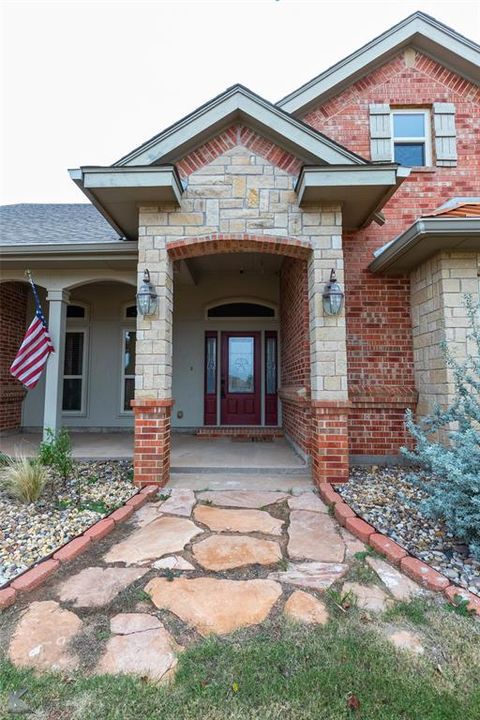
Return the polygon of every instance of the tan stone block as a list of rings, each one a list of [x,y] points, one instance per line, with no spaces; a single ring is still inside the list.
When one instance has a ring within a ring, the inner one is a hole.
[[[200,225],[204,224],[204,217],[202,213],[186,212],[188,213],[178,212],[179,213],[174,213],[169,216],[169,224],[172,225],[179,226]]]
[[[250,208],[255,208],[259,206],[259,190],[255,188],[252,188],[248,190],[247,197],[247,206]]]
[[[233,197],[244,197],[246,190],[246,177],[233,177]]]

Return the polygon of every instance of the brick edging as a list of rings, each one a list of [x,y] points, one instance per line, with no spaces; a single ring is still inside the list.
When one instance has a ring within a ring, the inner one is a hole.
[[[379,532],[372,526],[358,516],[336,491],[331,483],[319,483],[319,492],[322,499],[328,506],[333,508],[334,515],[338,522],[363,542],[371,546],[375,551],[384,556],[393,564],[399,567],[402,572],[429,590],[443,593],[447,600],[451,603],[457,595],[468,600],[468,607],[480,617],[480,598],[469,591],[452,583],[450,579],[432,568],[426,563],[412,556],[403,548],[386,535]]]
[[[37,588],[47,580],[62,565],[76,558],[88,550],[90,544],[103,538],[113,530],[116,526],[130,517],[139,508],[143,505],[158,492],[158,486],[150,485],[143,488],[125,502],[122,506],[89,527],[85,531],[54,551],[52,555],[40,561],[35,565],[11,580],[9,584],[0,589],[0,611],[14,604],[19,593],[29,592]]]

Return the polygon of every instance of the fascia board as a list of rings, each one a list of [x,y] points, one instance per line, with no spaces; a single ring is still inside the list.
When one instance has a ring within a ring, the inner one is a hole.
[[[295,190],[298,196],[299,203],[301,203],[306,187],[348,187],[360,185],[389,185],[396,186],[399,167],[395,165],[387,166],[369,166],[345,167],[304,167],[301,172]],[[409,175],[401,173],[401,178]]]
[[[151,140],[116,163],[114,167],[125,166],[150,165],[162,158],[170,156],[197,137],[207,136],[211,135],[212,129],[223,125],[230,120],[243,117],[261,126],[271,133],[284,138],[290,146],[295,146],[299,155],[303,157],[317,158],[328,163],[361,164],[365,162],[359,157],[325,138],[319,138],[316,132],[293,118],[288,117],[285,112],[237,88],[231,94],[221,96]]]
[[[304,111],[316,103],[347,86],[385,60],[387,56],[391,55],[409,44],[433,56],[432,47],[436,46],[438,59],[442,60],[442,52],[445,57],[444,61],[447,66],[452,66],[452,57],[456,55],[472,67],[468,78],[478,84],[480,79],[480,46],[464,37],[430,17],[414,15],[373,40],[278,102],[277,105],[289,113],[298,113]]]
[[[401,257],[411,250],[420,242],[427,237],[435,238],[450,237],[465,237],[478,235],[480,245],[480,218],[445,218],[439,217],[437,218],[424,218],[416,221],[384,249],[369,265],[369,270],[375,273],[385,272]]]
[[[138,253],[138,246],[137,242],[131,241],[118,241],[120,242],[102,243],[63,243],[11,245],[0,245],[0,254],[5,260],[18,258],[19,255],[39,256],[68,255],[85,255],[104,253],[109,257],[113,256],[119,260],[118,256],[127,257],[135,257]]]

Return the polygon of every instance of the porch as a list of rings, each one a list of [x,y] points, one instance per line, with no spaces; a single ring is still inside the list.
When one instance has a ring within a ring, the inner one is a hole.
[[[285,438],[280,437],[265,441],[254,442],[244,439],[225,437],[207,438],[187,433],[172,433],[171,472],[181,474],[239,474],[284,475],[288,478],[308,476],[309,468],[295,452]],[[134,432],[86,432],[78,431],[71,433],[72,453],[76,459],[103,460],[133,459]],[[0,452],[10,456],[24,455],[30,457],[35,455],[41,441],[41,432],[14,432],[0,437]]]

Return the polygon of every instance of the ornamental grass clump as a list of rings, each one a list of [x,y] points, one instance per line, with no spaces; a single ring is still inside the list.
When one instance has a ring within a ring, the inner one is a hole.
[[[14,459],[8,459],[7,463],[2,469],[0,475],[0,485],[8,494],[24,503],[32,503],[38,500],[44,489],[47,479],[47,469],[34,460],[23,457]]]
[[[474,348],[462,362],[456,358],[445,343],[441,345],[446,357],[447,367],[451,370],[454,386],[454,399],[448,407],[442,408],[437,405],[431,415],[415,422],[411,411],[407,411],[406,424],[415,442],[413,452],[403,448],[402,452],[411,461],[429,470],[434,478],[426,483],[419,472],[414,474],[415,481],[422,485],[428,496],[421,506],[422,511],[429,516],[443,519],[448,531],[467,544],[473,557],[480,560],[480,301],[474,301],[471,296],[465,296],[465,303],[469,325],[468,337]]]

